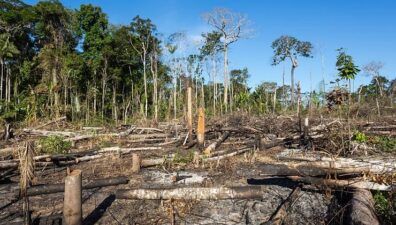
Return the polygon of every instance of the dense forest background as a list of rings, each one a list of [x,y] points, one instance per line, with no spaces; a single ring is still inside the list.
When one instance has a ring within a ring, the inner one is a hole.
[[[291,62],[291,84],[268,82],[263,82],[254,88],[248,86],[249,72],[247,68],[228,70],[228,48],[240,39],[248,37],[251,32],[245,16],[225,9],[217,9],[204,15],[203,20],[213,27],[213,31],[202,34],[202,41],[195,52],[184,51],[186,43],[186,34],[179,32],[166,37],[158,32],[156,27],[149,18],[134,17],[128,25],[114,25],[109,23],[107,15],[97,6],[89,5],[81,5],[79,9],[67,9],[57,0],[41,1],[35,5],[28,5],[18,0],[0,0],[0,118],[3,123],[18,122],[31,123],[41,118],[48,118],[66,115],[70,120],[93,124],[107,122],[116,123],[128,123],[140,119],[151,119],[155,121],[176,119],[186,115],[186,87],[192,88],[193,113],[197,112],[198,107],[205,107],[206,115],[221,115],[234,112],[244,112],[256,114],[288,112],[298,110],[313,112],[318,110],[327,111],[334,105],[341,105],[347,101],[355,116],[371,113],[379,115],[388,108],[393,108],[396,80],[388,80],[381,72],[382,62],[373,62],[359,67],[353,63],[352,56],[348,55],[345,49],[340,48],[336,66],[339,72],[339,79],[332,81],[322,81],[319,90],[302,91],[294,81],[294,72],[298,67],[298,59],[302,57],[312,57],[313,44],[287,35],[279,37],[271,44],[274,51],[273,66],[285,61]],[[372,77],[371,83],[361,86],[352,92],[350,83],[360,71]]]

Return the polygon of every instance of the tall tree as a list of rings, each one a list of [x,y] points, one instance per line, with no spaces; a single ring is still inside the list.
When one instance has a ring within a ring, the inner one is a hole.
[[[37,16],[37,21],[35,24],[35,31],[37,42],[36,42],[40,50],[38,57],[41,68],[47,76],[43,78],[48,81],[50,88],[50,100],[53,95],[53,106],[55,115],[59,116],[59,109],[60,99],[59,94],[61,87],[59,83],[64,56],[69,52],[73,50],[77,43],[72,31],[72,12],[64,7],[59,1],[53,0],[49,1],[43,1],[38,3],[35,7],[35,12]]]
[[[227,111],[228,100],[229,80],[228,74],[229,76],[228,66],[229,62],[228,57],[229,46],[233,43],[237,41],[241,38],[247,37],[251,33],[247,28],[248,21],[246,16],[242,15],[243,14],[233,12],[228,9],[222,8],[217,8],[211,12],[204,14],[204,18],[208,24],[214,27],[222,36],[221,40],[223,45],[224,61],[224,104]]]
[[[104,48],[112,41],[108,31],[108,20],[106,14],[102,12],[101,8],[90,4],[86,5],[81,5],[79,11],[77,12],[78,30],[78,34],[83,37],[83,42],[82,46],[84,51],[82,55],[87,62],[87,65],[91,72],[92,86],[90,82],[86,85],[92,90],[94,97],[93,105],[94,113],[96,113],[97,107],[97,91],[98,73],[101,72],[102,90],[102,118],[103,120],[105,107],[104,104],[106,93],[108,77],[108,58],[105,57]],[[89,100],[87,95],[87,97],[87,103]]]
[[[144,115],[146,119],[148,115],[148,104],[147,83],[147,75],[146,71],[147,67],[147,60],[150,49],[152,46],[154,36],[153,34],[156,30],[156,26],[152,23],[150,19],[143,19],[138,16],[136,16],[130,24],[130,28],[132,36],[130,40],[131,45],[140,56],[143,67],[144,89],[144,96],[145,106]]]
[[[294,75],[295,70],[298,66],[298,56],[307,57],[312,57],[312,51],[313,47],[311,43],[306,41],[301,41],[291,36],[281,36],[272,43],[272,47],[274,51],[273,61],[272,65],[277,65],[281,62],[285,61],[286,59],[290,59],[292,65],[291,70],[291,89],[292,87],[291,96],[291,104],[294,105],[295,98],[294,95],[295,94]]]
[[[369,75],[370,76],[376,81],[376,83],[380,97],[381,96],[382,98],[384,90],[383,89],[383,83],[382,85],[379,78],[380,76],[380,71],[383,67],[385,65],[381,62],[377,62],[373,61],[363,66],[363,71]]]
[[[216,31],[206,33],[202,34],[203,39],[204,37],[204,42],[201,48],[200,49],[200,53],[202,57],[206,58],[211,62],[212,66],[211,72],[210,72],[212,80],[213,88],[213,114],[216,115],[216,110],[217,94],[218,96],[217,89],[217,83],[216,79],[217,73],[217,54],[223,50],[223,46],[221,42],[221,39],[222,35],[220,32]]]

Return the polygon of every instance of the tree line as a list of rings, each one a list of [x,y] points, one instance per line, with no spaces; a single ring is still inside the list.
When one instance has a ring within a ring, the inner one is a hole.
[[[229,70],[228,49],[239,40],[251,36],[247,16],[224,9],[216,9],[203,15],[203,19],[212,27],[212,31],[202,34],[202,41],[193,47],[195,51],[186,51],[187,46],[191,45],[185,33],[176,32],[166,37],[158,31],[156,26],[149,18],[133,17],[128,25],[112,25],[100,7],[89,4],[83,4],[77,9],[68,9],[56,0],[41,1],[34,5],[29,5],[19,0],[0,0],[0,119],[7,122],[18,121],[33,122],[40,118],[55,117],[66,115],[73,121],[83,121],[87,123],[118,122],[126,123],[137,118],[153,119],[154,121],[176,119],[186,114],[186,86],[192,87],[195,110],[199,107],[204,107],[209,115],[218,115],[235,111],[246,111],[252,113],[273,113],[294,108],[299,96],[305,96],[306,107],[320,107],[324,105],[326,89],[322,87],[319,92],[312,91],[305,94],[295,90],[294,71],[299,66],[298,57],[312,57],[313,45],[307,41],[301,41],[294,37],[285,35],[278,38],[271,44],[274,51],[273,65],[277,65],[284,61],[291,61],[291,84],[279,85],[273,82],[263,82],[253,90],[248,85],[249,73],[247,68]],[[362,69],[374,79],[370,84],[361,86],[353,96],[360,102],[366,99],[375,99],[378,109],[385,97],[389,99],[388,103],[393,107],[396,86],[395,80],[389,81],[380,72],[383,64],[378,61],[367,65]],[[348,69],[352,59],[341,55],[345,60],[341,63]],[[334,88],[343,88],[336,79]],[[348,80],[354,79],[347,76]]]

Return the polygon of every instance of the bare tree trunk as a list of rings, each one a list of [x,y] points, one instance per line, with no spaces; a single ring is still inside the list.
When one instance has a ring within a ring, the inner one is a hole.
[[[228,80],[228,47],[225,43],[224,45],[224,100],[225,110],[227,113],[228,103],[228,87],[229,89]]]
[[[106,92],[107,84],[107,68],[108,62],[106,58],[104,61],[104,66],[102,74],[102,108],[101,112],[102,122],[104,119],[105,103]]]
[[[294,81],[294,73],[296,66],[294,66],[294,62],[291,69],[291,106],[293,107],[295,102],[295,98],[294,96],[295,92]]]
[[[273,113],[277,112],[276,111],[276,106],[277,96],[276,89],[277,89],[275,85],[274,91],[273,104]]]
[[[112,109],[113,115],[113,117],[116,124],[117,124],[118,118],[117,108],[116,95],[116,85],[117,84],[113,83],[113,89],[112,87],[113,91],[112,100],[112,105],[113,111]]]
[[[2,58],[0,58],[1,68],[0,67],[1,72],[0,83],[0,100],[4,99],[3,98],[3,90],[4,74],[4,62]]]
[[[146,53],[147,55],[145,48],[143,51],[143,60],[142,58],[143,63],[143,67],[144,83],[144,93],[145,105],[144,116],[147,120],[148,112],[148,102],[147,87],[147,83],[146,66]]]
[[[187,123],[189,136],[189,140],[191,143],[192,139],[192,105],[192,93],[191,82],[191,78],[189,78],[187,90]]]

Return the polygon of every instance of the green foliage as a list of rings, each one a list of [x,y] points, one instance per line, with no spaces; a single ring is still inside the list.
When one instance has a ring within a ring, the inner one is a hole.
[[[347,80],[351,80],[355,79],[355,77],[360,71],[360,69],[355,65],[353,61],[352,56],[348,55],[343,48],[341,48],[337,50],[339,53],[337,57],[336,67],[339,72],[338,75],[341,79]]]
[[[283,61],[287,58],[295,58],[298,56],[308,57],[312,57],[312,51],[313,47],[311,43],[306,41],[301,41],[294,37],[290,36],[281,36],[272,43],[271,47],[273,48],[274,52],[273,61],[272,65],[276,65]]]
[[[367,138],[365,134],[363,132],[357,131],[354,133],[354,138],[353,136],[354,140],[355,140],[361,143],[365,143],[367,142]]]
[[[378,191],[374,194],[375,207],[376,211],[379,216],[382,223],[383,224],[392,224],[392,220],[394,222],[395,217],[394,212],[395,214],[396,205],[396,201],[395,196],[392,196],[392,193],[385,193]]]
[[[392,137],[380,136],[379,137],[375,137],[371,142],[378,148],[383,151],[388,152],[395,152],[396,150],[396,138]]]
[[[189,163],[193,161],[194,153],[193,151],[183,152],[183,153],[178,150],[175,154],[173,160],[174,163]]]
[[[57,136],[47,136],[49,137],[44,137],[39,140],[39,142],[41,146],[41,152],[51,154],[62,154],[69,153],[70,150],[72,146],[70,141],[65,141],[63,137]]]

